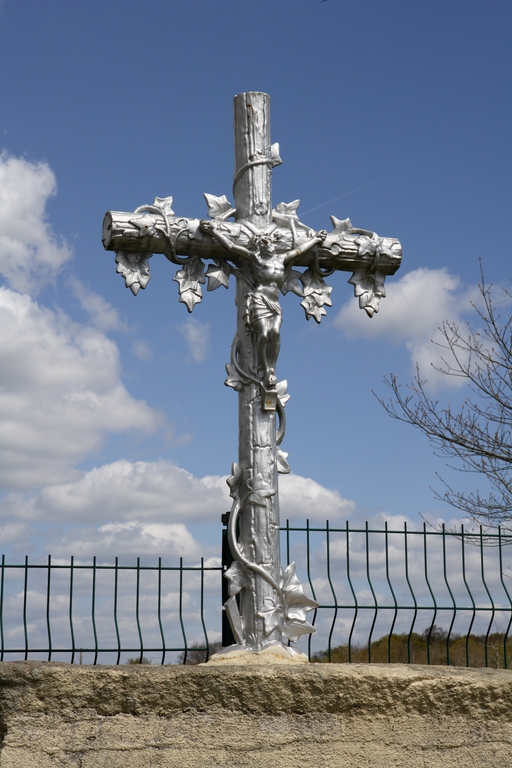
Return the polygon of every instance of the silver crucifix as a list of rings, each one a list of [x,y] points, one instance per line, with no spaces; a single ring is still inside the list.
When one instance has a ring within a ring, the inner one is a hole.
[[[210,220],[177,216],[172,209],[172,198],[155,198],[153,205],[143,205],[131,213],[108,211],[103,221],[103,246],[116,252],[117,269],[134,295],[150,281],[149,258],[159,252],[181,267],[173,279],[178,282],[180,299],[190,312],[202,298],[201,286],[208,278],[208,291],[227,285],[231,274],[236,277],[237,329],[232,346],[226,384],[239,394],[239,452],[228,482],[233,502],[228,522],[228,538],[234,561],[226,573],[230,596],[224,606],[237,644],[228,650],[236,652],[270,652],[296,658],[303,655],[286,645],[315,630],[305,617],[318,604],[305,595],[292,562],[284,571],[280,564],[278,473],[289,473],[288,454],[280,449],[285,429],[284,407],[288,398],[286,381],[278,381],[276,373],[282,317],[279,294],[291,291],[299,296],[308,320],[313,317],[318,324],[331,303],[331,289],[323,279],[337,270],[353,272],[350,282],[361,307],[372,318],[385,294],[385,276],[394,274],[401,264],[401,244],[394,238],[379,238],[374,232],[353,227],[349,219],[340,220],[332,216],[333,232],[314,231],[297,217],[298,200],[271,208],[271,169],[281,163],[278,146],[270,141],[270,97],[264,93],[250,92],[235,96],[235,170],[233,188],[234,205],[223,197],[205,194]],[[204,260],[210,260],[206,273]]]

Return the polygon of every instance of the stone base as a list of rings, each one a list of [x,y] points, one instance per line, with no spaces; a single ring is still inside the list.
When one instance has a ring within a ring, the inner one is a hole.
[[[3,739],[0,751],[0,768],[209,768],[452,768],[505,768],[512,765],[512,675],[511,671],[394,665],[262,664],[153,667],[149,666],[95,667],[33,662],[0,663],[0,726]]]
[[[287,647],[281,644],[275,644],[266,647],[259,651],[253,651],[244,646],[234,645],[224,649],[218,653],[212,655],[207,664],[233,664],[237,665],[256,664],[285,664],[310,663],[307,655],[297,651],[292,647]]]

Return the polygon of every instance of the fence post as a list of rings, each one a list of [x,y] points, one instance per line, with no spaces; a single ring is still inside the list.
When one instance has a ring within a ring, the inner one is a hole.
[[[221,555],[221,564],[222,568],[221,577],[222,622],[222,646],[225,648],[230,646],[236,644],[236,640],[233,634],[224,606],[229,597],[228,590],[228,581],[224,577],[225,571],[229,568],[233,561],[233,557],[229,546],[228,537],[228,532],[227,528],[230,512],[227,512],[221,515],[221,521],[223,525],[222,532]]]

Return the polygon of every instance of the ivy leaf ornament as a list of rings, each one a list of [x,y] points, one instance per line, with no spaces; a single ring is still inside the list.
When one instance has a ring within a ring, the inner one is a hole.
[[[192,312],[196,304],[201,302],[202,298],[202,292],[200,288],[197,290],[193,290],[191,289],[180,292],[179,301],[185,304],[189,313]]]
[[[307,296],[313,293],[322,293],[327,286],[326,285],[321,275],[313,269],[310,268],[300,275],[300,280],[304,288],[304,296]]]
[[[279,629],[282,634],[284,629],[284,612],[283,607],[272,598],[267,596],[263,601],[263,608],[258,612],[258,616],[264,620],[264,632],[267,636],[277,629]]]
[[[369,237],[365,235],[362,235],[355,241],[358,246],[358,252],[360,256],[367,255],[373,256],[376,252],[378,244],[378,239]]]
[[[208,207],[208,215],[213,219],[220,219],[225,220],[235,213],[235,210],[232,205],[227,199],[225,195],[218,197],[204,192],[204,196]]]
[[[139,216],[132,217],[129,221],[132,225],[136,227],[138,231],[138,237],[143,237],[147,236],[149,237],[155,234],[156,230],[157,219],[148,213],[144,213]]]
[[[298,621],[291,619],[284,622],[283,635],[288,638],[292,642],[297,642],[301,635],[315,633],[315,627],[306,621]]]
[[[328,315],[323,306],[319,307],[315,300],[312,296],[308,296],[301,302],[301,306],[304,308],[307,320],[312,318],[319,324],[321,321],[322,316]]]
[[[291,468],[287,460],[289,453],[285,452],[278,448],[277,451],[277,469],[278,473],[283,474],[288,474],[291,472]]]
[[[204,264],[200,258],[196,258],[191,261],[185,263],[182,269],[178,270],[173,280],[177,282],[179,286],[179,300],[186,305],[189,312],[192,312],[194,306],[202,300],[202,291],[200,285],[205,282],[204,268]]]
[[[227,386],[232,388],[236,391],[241,391],[243,384],[243,382],[238,373],[234,365],[228,363],[225,367],[227,372],[228,376],[224,383]]]
[[[248,499],[248,503],[258,506],[266,507],[266,499],[276,494],[276,490],[266,482],[261,473],[259,473],[248,480],[247,485],[250,492]]]
[[[290,398],[290,396],[287,392],[288,383],[286,379],[282,381],[277,383],[276,387],[277,393],[278,398],[282,406],[284,407]]]
[[[200,290],[199,283],[204,284],[205,280],[204,269],[204,264],[201,259],[197,258],[184,264],[182,269],[178,270],[173,280],[178,282],[180,292],[187,290]]]
[[[307,612],[318,607],[318,603],[305,595],[303,587],[296,574],[296,562],[291,562],[283,572],[282,575],[281,585],[285,598],[287,608],[286,612],[287,618],[303,621],[305,620]]]
[[[281,293],[285,294],[291,291],[299,297],[303,297],[304,293],[302,289],[299,284],[299,280],[303,277],[301,272],[297,270],[291,269],[281,289]]]
[[[334,216],[330,216],[331,222],[334,228],[331,234],[336,235],[342,235],[347,232],[353,229],[353,226],[350,219],[340,220]]]
[[[272,220],[280,226],[292,231],[294,239],[295,237],[295,227],[300,224],[296,211],[300,204],[300,200],[296,200],[289,203],[280,202],[272,211]]]
[[[216,290],[220,286],[227,288],[229,287],[229,276],[230,274],[229,265],[216,262],[215,264],[210,264],[205,274],[208,279],[208,285],[207,290],[210,291]]]
[[[239,561],[234,561],[229,568],[225,571],[224,576],[229,582],[228,591],[230,597],[237,594],[244,588],[251,589],[251,584],[250,573],[246,567]]]
[[[279,629],[283,635],[293,642],[297,642],[300,636],[314,632],[314,627],[305,620],[307,612],[318,607],[318,603],[304,594],[303,588],[296,575],[296,565],[292,561],[285,571],[281,571],[280,585],[283,593],[284,605],[271,597],[266,597],[263,601],[263,606],[258,615],[264,620],[265,634],[269,635],[274,629]]]
[[[231,476],[227,478],[226,482],[230,490],[230,496],[235,499],[238,498],[238,490],[242,475],[242,469],[236,462],[232,464],[232,472]]]
[[[165,198],[155,197],[153,205],[158,208],[160,208],[165,215],[174,215],[174,211],[172,209],[173,198],[174,197],[170,196]]]
[[[278,214],[290,215],[297,216],[296,212],[300,204],[300,200],[297,199],[289,203],[282,202],[277,205],[274,210]]]

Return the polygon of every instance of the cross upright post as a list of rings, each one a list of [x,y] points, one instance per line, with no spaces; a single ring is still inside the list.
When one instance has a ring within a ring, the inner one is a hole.
[[[288,658],[307,659],[286,644],[316,630],[306,620],[306,614],[318,604],[305,595],[292,563],[283,570],[280,563],[278,473],[290,472],[287,455],[280,447],[284,436],[287,381],[278,381],[276,374],[282,316],[278,293],[291,291],[301,297],[306,316],[319,323],[331,301],[331,289],[323,279],[336,270],[353,271],[350,281],[360,305],[371,318],[378,311],[379,299],[385,296],[384,280],[401,266],[401,245],[395,238],[379,238],[374,232],[353,227],[349,219],[341,220],[331,217],[334,232],[314,231],[297,218],[298,200],[272,208],[271,191],[272,168],[280,164],[279,147],[270,140],[270,97],[265,93],[251,92],[235,96],[235,170],[233,186],[234,206],[226,198],[205,194],[210,220],[175,216],[171,198],[155,198],[153,205],[142,205],[134,213],[107,212],[103,226],[103,247],[116,251],[117,270],[135,295],[150,279],[148,258],[159,252],[181,267],[174,278],[179,284],[180,298],[190,313],[202,297],[201,286],[208,277],[208,290],[226,286],[232,273],[236,278],[237,326],[225,383],[239,392],[239,457],[227,481],[233,501],[227,522],[229,544],[234,561],[225,574],[229,582],[229,597],[224,606],[236,643],[227,652],[277,653]],[[205,273],[203,259],[212,260]]]
[[[238,493],[241,498],[249,497],[239,518],[240,551],[247,554],[277,585],[280,577],[280,528],[278,485],[276,413],[277,393],[274,382],[270,383],[272,395],[262,392],[263,385],[248,378],[239,391],[239,433],[238,464],[241,471]],[[270,150],[270,98],[266,93],[239,94],[234,100],[235,156],[235,169],[233,191],[236,213],[234,218],[252,226],[257,233],[265,232],[272,223],[271,187],[273,162]],[[275,587],[269,579],[256,572],[246,571],[246,576],[251,582],[251,588],[240,590],[240,614],[243,619],[239,623],[234,596],[226,609],[237,641],[244,640],[259,649],[266,641],[282,641],[278,626],[266,633],[261,606],[272,605],[275,598]],[[237,334],[233,356],[242,371],[255,373],[259,368],[257,343],[247,317],[247,295],[252,290],[242,276],[238,276],[236,292],[237,300]],[[236,521],[232,511],[227,525],[231,551],[236,547]],[[266,489],[264,507],[251,491],[256,487]]]

